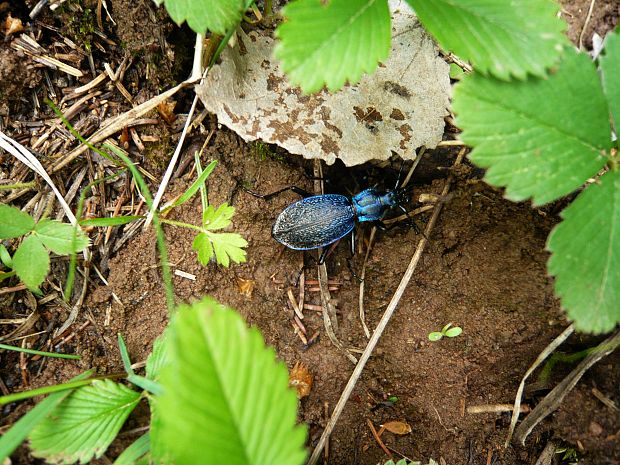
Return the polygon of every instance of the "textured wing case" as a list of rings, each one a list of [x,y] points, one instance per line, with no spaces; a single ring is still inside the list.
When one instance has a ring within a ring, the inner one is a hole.
[[[355,224],[355,215],[350,199],[341,195],[327,194],[303,199],[288,206],[278,217],[273,225],[272,234],[275,240],[292,249],[301,250],[307,250],[314,249],[331,244],[351,232]]]

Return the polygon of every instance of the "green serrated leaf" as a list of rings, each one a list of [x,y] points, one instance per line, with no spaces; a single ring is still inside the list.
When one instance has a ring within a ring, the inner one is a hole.
[[[150,436],[151,440],[150,445],[150,453],[152,460],[151,464],[162,465],[175,465],[171,460],[167,445],[161,440],[162,436],[162,423],[161,421],[159,396],[148,396],[149,405],[151,414],[150,427]]]
[[[61,404],[54,411],[46,420],[38,425],[29,436],[32,452],[35,457],[44,457],[48,462],[60,464],[85,463],[102,455],[116,436],[128,416],[140,400],[140,394],[122,385],[109,380],[96,380],[90,385],[77,389]]]
[[[243,0],[154,0],[158,5],[165,4],[166,9],[171,18],[180,26],[185,20],[189,26],[194,32],[204,35],[207,30],[223,36],[230,29],[236,26],[240,21],[242,17],[244,3]]]
[[[241,263],[246,261],[246,251],[242,249],[247,246],[247,241],[238,234],[236,233],[213,233],[209,232],[208,237],[212,244],[218,264],[228,267],[231,260],[236,263]]]
[[[85,249],[89,244],[88,238],[81,228],[75,228],[70,224],[52,220],[43,220],[35,225],[35,232],[41,241],[47,248],[60,255],[66,255],[79,252]]]
[[[241,465],[267,464],[301,465],[305,457],[305,428],[297,424],[296,412],[297,402],[295,393],[288,388],[288,374],[285,366],[277,361],[273,349],[266,347],[257,329],[248,329],[239,314],[209,298],[188,306],[181,306],[171,322],[168,337],[170,361],[162,370],[161,382],[165,393],[158,399],[161,427],[151,431],[154,443],[165,444],[176,465],[214,464]]]
[[[0,438],[0,463],[5,464],[5,461],[11,454],[22,442],[34,428],[48,416],[71,392],[69,389],[64,391],[56,392],[51,394],[39,402],[16,422]],[[88,371],[70,380],[76,381],[88,378],[92,373],[92,371]]]
[[[614,127],[617,135],[620,131],[620,28],[613,33],[609,34],[606,38],[604,52],[600,59],[600,65],[602,73],[601,79],[604,91],[606,95],[610,110]]]
[[[231,224],[231,219],[235,212],[235,208],[224,203],[215,210],[210,204],[203,214],[203,228],[211,231],[225,228]]]
[[[37,290],[38,286],[43,282],[49,271],[50,267],[50,261],[48,253],[38,236],[32,235],[28,235],[22,242],[16,251],[13,257],[13,269],[24,284],[31,290]]]
[[[587,187],[562,214],[563,221],[555,227],[549,237],[547,247],[552,253],[548,263],[548,272],[556,277],[555,289],[569,317],[573,320],[577,329],[584,332],[599,333],[611,331],[620,321],[620,229],[620,172],[616,170],[605,173],[598,182]]]
[[[148,432],[136,440],[120,454],[114,462],[113,465],[134,465],[142,457],[150,451],[150,437]]]
[[[205,233],[199,233],[194,239],[192,245],[192,249],[197,252],[199,262],[204,266],[207,266],[214,253],[213,247],[210,240],[209,241],[209,236]]]
[[[380,61],[385,60],[389,56],[391,35],[390,27],[391,21],[387,0],[334,0],[327,2],[320,0],[298,0],[287,5],[281,10],[286,20],[277,27],[276,36],[281,40],[274,50],[274,54],[281,62],[281,68],[293,84],[298,85],[307,93],[316,92],[326,85],[329,90],[335,91],[343,87],[347,81],[353,84],[357,83],[363,74],[373,72]]]
[[[21,236],[31,231],[35,225],[34,219],[29,215],[14,207],[6,205],[0,204],[0,239],[8,239]]]
[[[530,78],[524,82],[505,82],[475,74],[466,76],[455,87],[453,107],[457,115],[457,123],[463,130],[462,139],[474,148],[469,156],[474,163],[488,169],[485,180],[497,186],[506,186],[506,197],[517,202],[533,196],[533,204],[544,204],[569,193],[576,189],[605,165],[607,153],[611,146],[607,106],[595,68],[587,55],[567,50],[558,70],[545,79]]]
[[[406,0],[414,9],[421,22],[440,44],[442,48],[453,52],[461,58],[471,62],[475,68],[485,74],[489,73],[503,80],[509,80],[511,76],[524,80],[528,73],[542,77],[546,75],[546,69],[559,62],[563,46],[569,43],[563,33],[566,25],[557,15],[559,7],[555,2],[548,0],[524,0],[508,2],[481,0]]]

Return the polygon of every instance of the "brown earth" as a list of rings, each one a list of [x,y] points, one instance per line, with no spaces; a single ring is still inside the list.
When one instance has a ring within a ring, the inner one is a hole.
[[[328,463],[373,465],[387,460],[366,426],[368,418],[377,426],[391,420],[407,421],[413,432],[402,437],[384,433],[385,444],[407,457],[426,463],[430,458],[450,464],[533,464],[551,437],[576,450],[584,464],[620,464],[620,414],[603,405],[591,392],[594,387],[619,404],[620,354],[612,355],[588,372],[553,415],[535,429],[525,447],[503,447],[509,420],[508,414],[470,414],[464,409],[476,405],[512,403],[520,379],[542,349],[568,325],[553,294],[553,281],[546,274],[545,240],[556,222],[560,204],[541,210],[503,200],[502,193],[480,182],[480,172],[466,167],[456,172],[456,184],[447,199],[419,266],[331,438]],[[202,159],[220,161],[209,181],[209,200],[214,206],[226,202],[236,206],[233,229],[249,240],[247,263],[227,268],[199,265],[191,248],[193,235],[190,231],[165,227],[172,268],[196,275],[196,281],[174,276],[175,291],[179,301],[190,301],[207,294],[238,310],[251,325],[256,325],[289,367],[302,360],[314,375],[313,390],[300,404],[300,419],[309,425],[309,448],[315,445],[326,421],[325,409],[333,409],[354,366],[328,341],[320,314],[306,310],[305,324],[309,335],[320,331],[320,341],[307,349],[293,330],[286,291],[296,288],[302,253],[284,249],[270,238],[271,225],[280,211],[298,197],[290,192],[268,202],[244,193],[241,184],[267,194],[291,183],[310,190],[312,186],[306,175],[309,165],[275,149],[246,143],[214,121],[206,121],[205,130],[215,130]],[[144,232],[127,243],[103,269],[110,286],[103,286],[96,275],[76,327],[91,321],[64,349],[82,355],[80,362],[49,360],[38,377],[34,363],[30,374],[32,387],[62,382],[87,368],[96,367],[102,374],[123,371],[115,340],[118,332],[124,335],[133,361],[144,360],[168,321],[153,235]],[[366,270],[364,305],[369,328],[375,327],[421,238],[409,227],[378,234]],[[359,284],[347,265],[349,247],[343,242],[327,260],[330,278],[341,284],[333,294],[338,303],[340,329],[338,335],[347,347],[362,349],[367,343],[358,316]],[[159,42],[162,30],[144,25],[153,10],[145,2],[110,1],[114,17],[124,17],[117,32],[130,47]],[[382,177],[389,188],[394,182],[398,166],[381,170],[366,166],[351,170],[336,166],[327,169],[325,178],[348,181],[327,187],[341,193],[354,192]],[[426,154],[414,177],[415,193],[439,193],[456,153],[438,151]],[[598,2],[584,36],[588,47],[593,29],[602,35],[618,22],[620,7],[616,1]],[[526,394],[524,402],[533,407],[573,366],[558,363],[548,378],[539,378]],[[563,1],[571,39],[576,40],[581,32],[590,1]],[[24,388],[16,355],[1,353],[0,378],[13,392]],[[171,219],[197,224],[200,219],[200,205],[197,199],[172,213]],[[0,316],[8,319],[27,312],[27,297],[18,295],[6,301]],[[427,335],[449,323],[463,327],[462,335],[430,343]],[[576,334],[561,349],[571,354],[596,344],[600,339]],[[169,190],[168,199],[183,191],[193,179],[187,175],[178,178]],[[350,269],[359,275],[366,245],[361,239]],[[44,320],[64,321],[68,313],[61,308],[47,308]],[[148,414],[143,410],[130,420],[127,429],[148,425]],[[135,437],[130,434],[120,439],[106,455],[114,457]],[[148,45],[138,68],[142,74],[160,57],[148,54]],[[12,463],[37,463],[23,447],[15,455]],[[156,82],[167,83],[178,65],[169,62]],[[25,404],[3,410],[9,423],[25,410]],[[306,253],[306,281],[316,278],[316,267]],[[37,84],[36,78],[20,79],[24,96]],[[318,293],[306,289],[306,303],[321,304]],[[252,294],[242,293],[243,282],[254,282]],[[189,147],[200,147],[205,137],[196,135]],[[422,215],[416,221],[423,227],[429,218]],[[360,227],[360,235],[367,239],[369,228]],[[0,61],[0,75],[10,65]],[[399,398],[393,405],[386,402],[391,395]]]

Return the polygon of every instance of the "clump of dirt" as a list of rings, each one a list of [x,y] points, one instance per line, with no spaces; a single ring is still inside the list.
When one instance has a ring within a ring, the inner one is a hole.
[[[561,14],[563,19],[568,23],[568,29],[567,34],[572,43],[579,45],[580,37],[583,45],[588,50],[592,50],[592,37],[595,32],[602,38],[616,27],[620,13],[620,3],[613,1],[594,2],[591,0],[566,0],[560,2],[562,6]],[[588,14],[591,10],[591,13],[588,19]]]

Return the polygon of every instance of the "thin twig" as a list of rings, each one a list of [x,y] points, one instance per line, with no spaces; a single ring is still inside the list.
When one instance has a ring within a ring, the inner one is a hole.
[[[376,430],[371,420],[367,419],[367,423],[375,440],[387,456],[392,460],[393,456],[381,439],[379,434]]]
[[[600,344],[585,357],[580,364],[542,400],[524,420],[515,431],[515,441],[524,444],[526,439],[534,427],[551,413],[556,410],[566,395],[571,391],[587,370],[603,358],[611,353],[620,346],[620,330],[618,330]]]
[[[509,445],[517,423],[519,415],[522,396],[527,378],[533,373],[542,362],[574,332],[574,326],[570,325],[544,349],[526,372],[522,379],[516,394],[511,421],[505,445],[506,448]]]
[[[359,306],[359,317],[365,334],[367,338],[370,338],[370,332],[366,323],[364,303],[365,283],[365,273],[368,259],[372,248],[372,244],[377,230],[376,226],[372,226],[371,232],[366,253],[364,259],[360,279],[359,300],[358,298]],[[405,187],[409,183],[414,171],[419,163],[426,150],[424,146],[420,148],[420,149],[411,167],[402,183],[401,187]],[[409,219],[409,214],[402,216]],[[397,222],[397,219],[392,220]]]
[[[496,413],[513,412],[513,405],[509,404],[489,404],[485,405],[478,405],[468,406],[465,411],[469,414],[492,413]],[[525,405],[520,405],[520,413],[526,413],[531,410],[529,406]]]
[[[366,323],[365,314],[364,304],[365,282],[365,274],[367,262],[371,251],[374,238],[377,230],[376,226],[373,226],[372,228],[362,267],[362,270],[360,278],[359,301],[359,317],[365,334],[368,339],[370,338],[370,332]]]
[[[330,340],[339,350],[343,352],[352,363],[357,363],[357,359],[349,352],[336,335],[338,324],[336,308],[332,301],[329,289],[329,281],[325,264],[318,264],[318,280],[321,291],[322,314],[325,330]],[[315,186],[315,192],[323,193],[323,187],[320,179],[322,179],[322,169],[320,160],[315,160],[314,168]],[[319,255],[323,252],[319,249]]]
[[[323,433],[308,462],[308,465],[315,465],[325,444],[338,420],[365,366],[395,310],[415,270],[423,252],[428,242],[427,237],[429,237],[437,220],[442,207],[442,203],[438,203],[427,225],[424,235],[419,242],[418,246],[400,283],[370,339],[343,391],[338,402],[335,407],[331,417]],[[446,196],[455,177],[451,173],[447,179],[441,195]],[[460,165],[465,154],[464,147],[460,152],[454,164],[454,167]]]
[[[587,27],[590,21],[592,14],[595,2],[595,0],[592,0],[582,29],[580,34],[578,43],[580,51],[581,50],[583,50],[583,38]]]

